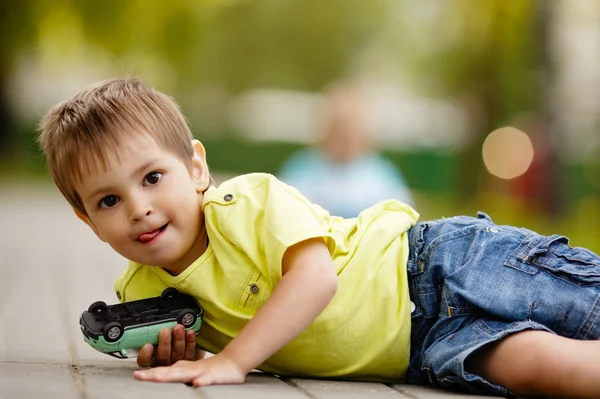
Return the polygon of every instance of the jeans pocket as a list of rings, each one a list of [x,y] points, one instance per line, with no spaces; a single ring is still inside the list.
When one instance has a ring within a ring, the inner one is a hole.
[[[506,261],[505,265],[530,274],[535,274],[541,271],[551,273],[554,277],[578,286],[590,286],[600,285],[600,258],[589,250],[582,248],[573,248],[568,245],[569,241],[567,237],[556,235],[546,237],[533,234],[525,239]]]

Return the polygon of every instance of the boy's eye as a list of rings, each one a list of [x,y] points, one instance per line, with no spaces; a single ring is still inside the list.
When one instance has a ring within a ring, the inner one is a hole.
[[[145,183],[148,185],[154,185],[158,183],[161,179],[162,177],[162,173],[158,172],[152,172],[145,176]]]
[[[115,195],[110,195],[101,199],[99,203],[99,206],[103,208],[111,208],[117,204],[119,200],[117,196]]]

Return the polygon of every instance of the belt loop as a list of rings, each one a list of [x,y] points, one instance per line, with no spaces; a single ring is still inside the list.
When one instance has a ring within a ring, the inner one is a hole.
[[[490,216],[486,213],[481,211],[478,211],[477,214],[477,218],[480,219],[485,219],[491,222],[493,222],[493,221]]]
[[[423,263],[419,258],[424,246],[424,233],[428,226],[426,222],[417,223],[409,229],[408,233],[409,251],[407,266],[408,272],[413,275],[423,272],[424,267]]]

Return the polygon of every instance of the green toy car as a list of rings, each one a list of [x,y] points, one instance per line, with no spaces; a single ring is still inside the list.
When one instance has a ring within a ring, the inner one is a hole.
[[[198,334],[202,323],[203,313],[202,309],[194,298],[171,287],[164,290],[160,296],[146,299],[112,305],[108,305],[101,301],[95,302],[80,316],[80,325],[85,341],[96,350],[118,358],[128,358],[128,350],[141,348],[145,343],[158,344],[158,332],[165,327],[171,329],[177,324],[182,324],[186,330],[192,329]]]

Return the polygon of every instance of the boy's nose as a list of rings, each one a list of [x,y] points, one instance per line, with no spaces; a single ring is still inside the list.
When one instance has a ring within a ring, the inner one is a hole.
[[[151,205],[146,203],[147,204],[138,203],[133,206],[130,213],[130,219],[134,222],[138,221],[142,219],[147,216],[151,215],[153,213],[153,209]]]

